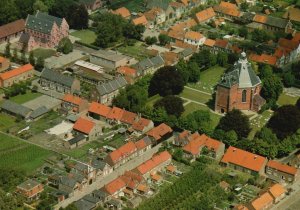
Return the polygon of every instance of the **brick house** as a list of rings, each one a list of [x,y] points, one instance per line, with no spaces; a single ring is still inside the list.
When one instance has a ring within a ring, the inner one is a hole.
[[[92,184],[96,179],[96,169],[90,165],[85,163],[77,162],[73,167],[71,170],[71,173],[74,173],[79,174],[83,176],[87,179],[88,183],[88,184]]]
[[[56,71],[45,68],[42,72],[40,78],[39,83],[42,87],[49,88],[56,91],[66,93],[72,93],[80,91],[80,81],[77,79],[70,76],[64,75]]]
[[[107,193],[109,195],[116,198],[123,196],[124,196],[123,190],[126,189],[126,183],[119,177],[109,183],[105,185],[100,190]]]
[[[266,192],[264,193],[252,201],[249,206],[249,210],[266,210],[271,208],[273,204],[273,199],[269,192]]]
[[[237,5],[229,2],[221,1],[220,4],[213,7],[214,10],[217,14],[229,19],[234,19],[240,17],[241,13],[238,8]]]
[[[150,138],[146,136],[147,137],[145,137],[141,139],[136,142],[135,141],[136,148],[137,146],[138,154],[139,156],[144,154],[144,152],[145,152],[151,148],[152,144],[152,142]]]
[[[227,150],[223,157],[221,161],[221,165],[222,165],[233,168],[233,169],[248,173],[254,175],[264,175],[265,167],[267,163],[267,159],[266,158],[246,151],[230,146]]]
[[[108,175],[113,172],[113,168],[110,165],[103,161],[99,159],[93,159],[91,162],[91,166],[95,168],[96,170],[96,177],[100,177],[102,178]]]
[[[146,133],[147,132],[153,128],[154,128],[154,124],[152,120],[147,119],[143,118],[139,118],[141,119],[137,119],[139,120],[137,121],[132,125],[132,129],[139,133],[140,134]]]
[[[98,103],[96,102],[92,102],[90,105],[89,109],[88,110],[88,115],[93,118],[97,120],[106,120],[106,119],[112,108],[109,107],[103,104]]]
[[[42,184],[34,180],[30,179],[17,186],[16,192],[24,197],[29,201],[32,201],[38,199],[41,193],[43,192],[44,188]]]
[[[145,16],[146,15],[142,15],[133,19],[132,20],[133,24],[136,25],[145,25],[143,26],[148,27],[148,22]]]
[[[4,57],[0,56],[0,72],[4,71],[8,69],[10,65],[10,63],[9,59],[8,59]]]
[[[84,5],[88,11],[92,11],[96,10],[102,6],[103,4],[102,0],[79,0],[79,3]]]
[[[280,184],[277,183],[275,184],[268,189],[268,191],[273,198],[274,202],[274,203],[278,203],[279,202],[284,198],[285,198],[287,190]]]
[[[282,32],[289,33],[293,32],[292,28],[292,24],[290,20],[280,18],[271,16],[270,15],[256,14],[253,19],[253,22],[257,24],[261,29],[267,30],[273,32],[278,32],[278,31]]]
[[[144,15],[146,18],[149,24],[149,27],[154,27],[154,26],[163,24],[166,20],[166,14],[164,10],[160,8],[156,7],[155,7],[144,13]]]
[[[112,14],[119,15],[125,19],[129,19],[131,17],[131,13],[130,12],[127,8],[123,7],[117,9],[111,12],[114,13]]]
[[[198,133],[198,136],[190,141],[183,148],[183,150],[185,154],[184,156],[193,160],[194,160],[202,154],[205,155],[209,156],[215,159],[220,160],[222,157],[224,153],[225,148],[225,144],[221,142],[211,138],[202,133],[201,137]]]
[[[25,26],[25,20],[21,19],[20,19],[13,22],[0,26],[0,44],[6,42],[11,41],[9,40],[13,38],[17,38],[24,32]]]
[[[277,66],[277,57],[275,56],[270,55],[266,54],[262,54],[260,55],[252,53],[251,55],[250,53],[249,60],[255,62],[269,65],[273,66]]]
[[[102,132],[102,130],[101,126],[98,125],[92,121],[85,119],[81,117],[75,123],[73,127],[73,131],[75,134],[76,135],[82,134],[86,136],[87,138],[87,140],[93,140],[97,138]]]
[[[215,105],[215,110],[222,113],[230,111],[234,109],[246,110],[259,111],[265,103],[265,99],[260,96],[261,86],[261,81],[252,68],[246,57],[246,53],[242,53],[240,59],[236,62],[234,66],[234,70],[224,75],[221,80],[218,84],[217,87]]]
[[[34,69],[32,65],[31,64],[27,64],[25,65],[20,67],[3,73],[0,73],[0,87],[9,87],[16,83],[19,83],[20,81],[24,81],[34,76]]]
[[[117,72],[124,76],[124,77],[128,84],[133,84],[139,75],[136,69],[126,66],[122,66],[117,69]]]
[[[293,182],[298,178],[299,172],[296,167],[289,166],[273,160],[271,160],[267,163],[266,168],[266,174],[270,177],[268,178],[274,179],[277,181]]]
[[[167,125],[163,123],[156,127],[155,127],[146,133],[146,135],[150,137],[152,139],[153,143],[153,144],[157,144],[171,137],[173,133],[173,132],[172,128]]]
[[[65,94],[62,100],[61,108],[69,112],[70,111],[77,113],[79,113],[88,109],[88,101],[77,96],[75,96],[71,94]]]
[[[58,18],[38,11],[35,15],[28,15],[25,25],[25,32],[21,36],[19,41],[26,46],[28,51],[30,51],[38,47],[49,48],[53,48],[57,46],[61,39],[69,35],[69,26],[64,18]]]
[[[186,32],[184,39],[184,42],[189,44],[194,45],[198,47],[204,44],[204,43],[206,39],[201,33],[192,31],[188,31],[190,32]]]
[[[200,25],[200,23],[204,23],[208,22],[216,16],[216,15],[212,7],[210,7],[197,13],[196,14],[196,20]]]

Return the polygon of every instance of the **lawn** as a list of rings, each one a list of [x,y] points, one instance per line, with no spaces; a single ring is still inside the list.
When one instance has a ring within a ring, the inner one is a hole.
[[[206,104],[207,103],[212,99],[211,95],[205,94],[195,90],[189,89],[185,87],[183,91],[180,95],[182,97],[186,99],[192,100],[197,102]]]
[[[44,59],[48,58],[52,56],[56,53],[56,51],[51,49],[38,48],[38,49],[33,50],[33,53],[35,57],[42,57]]]
[[[200,73],[200,81],[196,83],[189,83],[188,86],[205,92],[212,93],[214,88],[218,82],[221,78],[224,73],[225,69],[225,68],[218,66],[214,66]]]
[[[279,98],[277,102],[280,106],[285,105],[292,104],[292,105],[296,104],[296,101],[300,98],[298,97],[292,96],[285,94],[287,93],[282,93]]]
[[[41,118],[39,120],[35,121],[29,123],[31,133],[33,134],[37,134],[43,132],[43,131],[52,127],[53,127],[61,122],[62,122],[63,118],[58,112],[51,111],[49,112]]]
[[[29,144],[24,141],[9,136],[5,134],[0,133],[0,142],[1,146],[0,151],[0,168],[11,168],[23,170],[27,174],[31,174],[38,168],[43,165],[45,159],[46,159],[53,154],[52,152],[41,148],[34,145]]]
[[[188,114],[198,110],[208,110],[210,111],[209,107],[202,105],[191,102],[192,103],[187,104],[184,108],[185,110],[183,114],[183,116],[189,115]],[[215,127],[217,126],[220,120],[221,116],[217,114],[210,112],[210,114],[212,122],[212,126]]]
[[[9,115],[4,113],[0,113],[0,129],[1,131],[5,131],[11,127],[15,126],[17,123],[15,122],[15,118]]]
[[[10,98],[9,100],[13,101],[14,102],[19,104],[23,104],[24,103],[32,100],[36,98],[41,96],[43,94],[38,93],[34,93],[30,91],[27,91],[26,94],[20,94],[16,96]]]
[[[121,7],[125,7],[132,12],[144,12],[145,10],[144,2],[140,0],[115,0],[111,3],[110,8],[116,10],[117,9]]]
[[[137,41],[133,46],[122,46],[117,48],[117,52],[118,51],[122,53],[133,57],[140,61],[141,60],[145,59],[145,58],[149,57],[147,53],[147,51],[146,47],[145,47],[143,42],[141,42]]]
[[[250,121],[251,128],[252,128],[251,132],[250,132],[248,137],[249,139],[253,139],[254,136],[256,132],[260,130],[268,121],[273,114],[274,113],[268,110],[267,110],[265,111],[261,114],[260,114],[256,117]]]
[[[125,136],[121,134],[115,134],[111,141],[109,141],[108,145],[114,147],[114,148],[118,148],[125,144],[127,142],[123,141],[125,140]]]
[[[151,96],[153,97],[148,98],[147,103],[147,105],[152,107],[155,103],[157,101],[161,98],[163,98],[161,96],[157,94],[158,95]]]
[[[76,31],[70,34],[73,36],[81,39],[81,42],[88,44],[93,44],[95,41],[97,37],[95,32],[90,30],[78,30],[80,31]]]
[[[85,160],[87,156],[88,152],[88,151],[90,148],[95,149],[99,148],[103,146],[103,143],[101,143],[97,141],[92,141],[78,148],[72,149],[73,150],[68,150],[64,153],[76,159],[78,159]]]

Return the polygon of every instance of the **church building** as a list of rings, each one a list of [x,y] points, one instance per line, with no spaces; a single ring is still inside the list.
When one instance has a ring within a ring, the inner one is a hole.
[[[226,112],[233,110],[231,109],[248,110],[255,111],[255,112],[259,111],[266,102],[260,95],[261,87],[262,86],[260,78],[257,76],[252,68],[251,63],[247,61],[246,52],[242,52],[240,57],[238,61],[234,65],[234,69],[228,73],[225,74],[217,85],[215,105],[215,111],[223,113]]]

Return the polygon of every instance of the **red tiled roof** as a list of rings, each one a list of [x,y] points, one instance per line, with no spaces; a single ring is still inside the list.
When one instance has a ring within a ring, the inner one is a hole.
[[[33,70],[33,66],[31,64],[28,64],[24,65],[18,68],[5,72],[0,74],[0,79],[2,80],[6,80],[10,78],[14,77],[29,71]]]
[[[175,172],[176,171],[176,167],[173,165],[168,165],[166,169],[170,172]]]
[[[256,14],[253,19],[254,22],[263,23],[263,24],[266,23],[268,18],[266,17],[268,16],[257,14]]]
[[[131,125],[134,124],[137,117],[137,113],[136,115],[135,113],[124,110],[123,114],[120,120],[121,122],[126,123]]]
[[[187,33],[186,31],[185,38],[188,39],[200,41],[199,40],[204,37],[201,33],[193,31],[188,31]]]
[[[122,116],[124,112],[124,110],[117,107],[113,107],[109,113],[108,113],[107,117],[108,119],[117,120],[121,120]]]
[[[161,164],[172,158],[172,157],[168,151],[165,151],[158,154],[152,157],[153,158],[140,165],[136,168],[141,174],[147,174],[145,173],[149,172]]]
[[[111,13],[114,13],[112,14],[120,15],[124,18],[127,18],[131,16],[130,12],[127,8],[123,7],[119,8]]]
[[[147,132],[147,135],[152,137],[156,140],[158,141],[159,140],[165,135],[172,132],[173,130],[167,125],[163,123],[158,126],[154,128]]]
[[[143,149],[147,147],[146,142],[145,143],[144,139],[141,139],[135,143],[136,146],[138,150],[139,150]]]
[[[251,203],[252,207],[256,210],[262,210],[266,208],[268,206],[273,202],[273,200],[272,196],[267,192],[263,194],[257,198],[253,201]]]
[[[299,46],[300,43],[298,41],[294,40],[289,40],[284,38],[280,38],[278,42],[278,45],[283,48],[294,50],[295,49]]]
[[[122,146],[116,150],[110,153],[109,156],[111,160],[115,163],[124,158],[125,157],[126,157],[130,155],[136,151],[137,149],[134,143],[130,141],[130,142],[127,143]]]
[[[133,189],[137,188],[138,184],[139,184],[145,179],[140,175],[131,171],[126,171],[120,178],[124,181],[127,187]]]
[[[17,20],[13,22],[9,23],[5,25],[0,26],[0,39],[15,34],[24,30],[25,28],[25,20],[21,19],[19,20]]]
[[[111,108],[102,104],[96,102],[92,102],[90,106],[88,111],[99,115],[104,117],[108,117],[107,116],[111,110]]]
[[[135,76],[136,74],[136,70],[130,67],[126,66],[122,66],[118,68],[117,71],[121,74],[132,76]]]
[[[268,190],[272,197],[273,196],[275,199],[286,193],[288,191],[280,184],[277,183],[275,184],[271,187],[268,189],[270,190]]]
[[[7,61],[9,60],[4,57],[0,56],[0,63],[2,63]]]
[[[152,9],[144,13],[145,16],[147,20],[154,21],[157,15],[162,13],[164,12],[161,8],[155,7],[152,8]]]
[[[142,117],[139,121],[133,124],[132,128],[138,131],[143,131],[145,127],[147,127],[151,122],[150,120],[143,118]]]
[[[297,32],[294,36],[292,40],[298,42],[299,44],[300,40],[300,32]]]
[[[255,171],[259,171],[265,166],[266,158],[249,152],[230,146],[227,150],[222,159],[221,162],[226,163],[230,163],[236,165],[241,166],[248,169]]]
[[[197,13],[196,14],[196,18],[199,23],[209,20],[209,19],[214,17],[216,15],[212,7],[210,7]]]
[[[68,102],[76,105],[80,105],[83,101],[83,99],[77,96],[75,96],[71,94],[65,94],[62,100],[66,102]]]
[[[106,185],[104,187],[108,194],[112,195],[126,187],[126,183],[119,177],[115,179]]]
[[[171,2],[168,4],[172,7],[177,8],[184,7],[184,4],[179,2]]]
[[[147,25],[148,23],[147,19],[146,19],[145,15],[143,15],[141,16],[136,18],[132,20],[133,24],[136,25],[142,24],[143,25]]]
[[[275,66],[277,62],[277,57],[275,56],[264,54],[259,55],[255,54],[251,54],[250,53],[249,60],[260,63],[263,63]]]
[[[234,210],[249,210],[247,207],[241,204],[236,205],[233,209]]]
[[[95,124],[95,123],[89,120],[83,118],[79,118],[75,123],[73,127],[73,129],[83,133],[85,134],[89,134],[92,129],[94,128]]]
[[[220,5],[214,6],[214,10],[221,13],[236,17],[239,17],[240,15],[240,11],[239,11],[237,6],[236,5],[229,2],[220,1],[222,2],[219,4]]]
[[[298,171],[297,172],[297,168],[283,164],[279,162],[272,160],[270,160],[267,164],[268,167],[273,168],[279,171],[293,175],[296,175]]]
[[[206,39],[204,43],[204,45],[211,47],[213,47],[214,46],[216,41],[211,39]]]
[[[219,48],[224,48],[225,50],[226,46],[227,48],[228,42],[229,41],[221,39],[217,39],[215,42],[214,46],[221,47]]]

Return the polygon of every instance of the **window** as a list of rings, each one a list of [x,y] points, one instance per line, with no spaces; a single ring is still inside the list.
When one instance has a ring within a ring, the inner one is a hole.
[[[246,102],[247,91],[245,90],[243,90],[242,93],[242,102]]]

